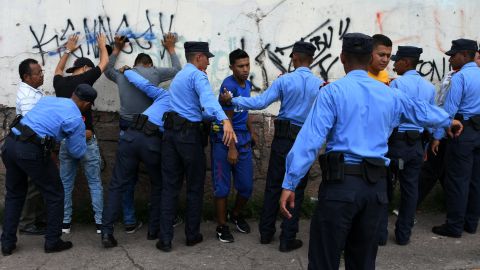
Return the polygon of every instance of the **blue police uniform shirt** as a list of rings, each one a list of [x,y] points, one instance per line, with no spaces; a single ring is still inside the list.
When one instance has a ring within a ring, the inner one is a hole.
[[[466,64],[457,72],[451,77],[450,89],[447,94],[444,105],[444,109],[450,116],[454,117],[456,113],[463,114],[464,120],[468,120],[471,116],[480,115],[480,69],[475,62],[470,62]],[[445,131],[442,129],[437,129],[434,134],[435,139],[439,140],[445,136]]]
[[[150,98],[154,100],[152,105],[149,106],[142,114],[148,116],[148,120],[159,127],[160,131],[164,132],[164,125],[163,116],[165,112],[171,111],[170,102],[170,96],[169,92],[161,88],[156,86],[142,76],[136,72],[132,70],[128,70],[124,72],[124,74],[128,81],[134,85],[143,92]]]
[[[69,98],[43,97],[38,102],[22,119],[21,123],[29,127],[40,137],[50,136],[58,142],[66,138],[66,142],[67,148],[71,156],[75,158],[80,158],[85,154],[87,147],[85,133],[85,125],[80,111],[76,104]],[[11,130],[17,135],[21,134],[15,127]]]
[[[401,77],[397,78],[390,83],[390,87],[396,88],[402,92],[408,97],[415,99],[419,99],[429,103],[435,106],[435,89],[434,85],[423,78],[421,76],[416,70],[410,70],[405,72]],[[398,132],[412,131],[416,131],[423,132],[424,128],[410,123],[402,123],[398,128]]]
[[[241,87],[238,83],[233,75],[229,75],[223,82],[220,88],[219,95],[223,92],[225,88],[232,93],[233,97],[250,97],[250,93],[252,86],[251,82],[248,80],[245,81],[245,87]],[[248,112],[247,110],[238,111],[240,112],[235,111],[232,120],[232,124],[235,131],[247,131]],[[225,105],[221,107],[225,110],[229,110],[233,111],[235,109],[234,106],[229,106]],[[217,121],[217,124],[222,124]]]
[[[393,89],[369,77],[365,70],[353,70],[344,77],[326,86],[320,91],[314,104],[286,159],[286,172],[282,187],[293,191],[300,181],[308,171],[316,157],[325,140],[327,140],[326,152],[343,152],[346,164],[359,164],[364,157],[381,158],[385,161],[385,165],[389,165],[389,159],[384,156],[388,150],[387,142],[392,130],[402,122],[409,121],[419,126],[425,126],[448,127],[452,120],[444,110],[420,100],[409,98],[397,89]]]
[[[183,69],[177,73],[170,86],[169,90],[171,99],[170,103],[172,110],[188,120],[194,122],[202,121],[202,115],[214,116],[216,120],[220,121],[228,119],[218,101],[214,95],[206,74],[190,63],[187,63]]]
[[[232,104],[241,110],[260,110],[265,108],[275,101],[281,101],[280,109],[277,118],[283,120],[289,120],[293,125],[302,126],[321,87],[324,81],[317,77],[306,67],[300,67],[293,72],[283,75],[274,81],[270,87],[261,94],[254,97],[236,97],[232,99]]]

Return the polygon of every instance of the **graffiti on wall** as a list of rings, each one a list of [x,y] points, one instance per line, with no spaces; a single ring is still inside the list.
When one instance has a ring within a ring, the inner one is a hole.
[[[72,54],[76,57],[91,56],[95,58],[99,58],[99,51],[96,45],[96,35],[101,32],[106,34],[108,43],[113,44],[115,34],[123,35],[128,37],[130,42],[130,46],[126,46],[123,50],[124,53],[131,54],[137,49],[140,51],[149,50],[153,48],[154,43],[158,41],[154,29],[153,17],[148,10],[145,10],[145,17],[147,24],[144,31],[136,32],[132,30],[126,14],[123,14],[122,18],[116,28],[112,28],[112,23],[109,16],[103,17],[99,16],[91,21],[86,18],[83,19],[83,34],[84,39],[81,43],[78,50]],[[30,31],[35,39],[35,44],[32,48],[38,51],[42,59],[42,64],[45,64],[45,56],[61,56],[64,49],[63,46],[70,35],[77,34],[82,34],[79,30],[73,23],[71,19],[67,19],[65,27],[57,34],[47,35],[48,26],[44,23],[40,30],[30,25]],[[158,11],[157,16],[159,29],[162,36],[171,31],[174,19],[173,13],[168,18],[164,18],[164,14]],[[165,54],[165,47],[159,53],[160,59],[163,59]]]

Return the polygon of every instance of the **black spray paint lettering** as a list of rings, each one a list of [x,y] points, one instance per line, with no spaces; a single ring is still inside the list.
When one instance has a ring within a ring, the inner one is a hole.
[[[320,71],[320,74],[326,82],[329,78],[329,73],[333,66],[338,62],[339,58],[338,56],[335,57],[329,52],[333,45],[337,46],[338,44],[334,44],[334,35],[338,36],[338,40],[342,40],[344,35],[347,33],[350,25],[351,19],[347,17],[343,20],[339,21],[338,31],[334,32],[334,26],[331,25],[332,20],[328,19],[321,24],[312,31],[299,39],[299,40],[312,43],[317,49],[314,55],[311,67],[313,69],[318,67]],[[291,59],[286,66],[282,61],[280,57],[282,57],[289,54],[294,44],[286,45],[288,46],[276,47],[273,51],[271,43],[267,43],[255,58],[256,63],[261,67],[263,80],[263,87],[266,88],[269,86],[269,82],[268,73],[265,64],[268,59],[282,74],[293,70]]]
[[[143,50],[149,50],[153,48],[152,41],[158,38],[154,35],[154,25],[151,20],[149,10],[145,10],[145,17],[148,23],[145,31],[137,33],[132,31],[126,15],[124,13],[122,19],[114,31],[112,31],[110,16],[105,17],[99,16],[93,20],[93,28],[89,23],[88,19],[84,17],[83,24],[83,32],[85,39],[84,43],[79,45],[79,49],[74,54],[75,57],[83,57],[86,49],[85,55],[92,55],[97,59],[99,55],[99,51],[96,42],[96,36],[100,33],[105,33],[107,37],[107,43],[113,44],[115,34],[124,35],[128,37],[130,42],[130,46],[125,46],[123,52],[127,54],[133,53],[133,47],[136,46]],[[57,55],[60,57],[65,48],[63,46],[69,36],[73,34],[82,34],[79,32],[75,32],[75,27],[71,19],[67,19],[66,27],[60,31],[60,34],[56,34],[48,38],[46,37],[47,25],[43,25],[41,32],[37,33],[31,25],[30,30],[35,40],[35,44],[32,48],[38,50],[42,58],[42,64],[45,65],[45,55],[52,56]],[[164,31],[163,13],[159,11],[158,15],[161,38],[171,31],[173,23],[174,15],[170,15],[170,19],[168,23],[168,32]],[[165,47],[160,54],[160,58],[163,59],[165,54]],[[86,46],[85,50],[82,46]]]
[[[441,81],[445,74],[451,70],[451,67],[447,62],[444,56],[442,59],[440,63],[439,64],[434,60],[429,61],[425,61],[421,63],[418,69],[418,71],[422,77],[424,77],[431,81],[436,80]]]

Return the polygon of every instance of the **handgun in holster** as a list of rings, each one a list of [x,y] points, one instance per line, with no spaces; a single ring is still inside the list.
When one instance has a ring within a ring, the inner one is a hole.
[[[139,114],[135,115],[132,122],[132,126],[131,127],[136,130],[142,130],[145,124],[148,120],[148,116],[147,116],[143,114]]]
[[[345,166],[343,153],[339,152],[330,152],[319,156],[319,161],[322,172],[322,181],[331,182],[342,182],[345,174],[344,170]]]

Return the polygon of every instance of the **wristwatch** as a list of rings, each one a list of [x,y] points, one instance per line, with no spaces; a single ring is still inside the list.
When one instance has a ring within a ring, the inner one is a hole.
[[[69,54],[72,52],[68,49],[65,49],[64,52],[64,54]]]

